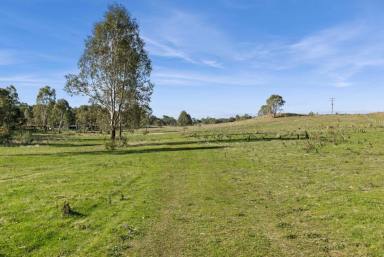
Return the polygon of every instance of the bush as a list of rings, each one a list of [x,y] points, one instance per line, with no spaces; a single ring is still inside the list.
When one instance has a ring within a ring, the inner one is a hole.
[[[119,140],[119,145],[122,147],[126,147],[128,144],[128,139],[125,137],[121,137]]]
[[[0,144],[3,145],[9,145],[11,141],[11,134],[9,130],[4,128],[0,128]]]
[[[105,149],[111,151],[115,150],[116,148],[116,142],[112,140],[108,141],[106,141],[105,144]]]
[[[313,131],[309,134],[306,130],[305,132],[305,136],[306,140],[304,147],[304,149],[308,152],[319,152],[319,149],[328,144],[338,145],[347,142],[349,138],[345,133],[343,129],[339,128],[331,127],[327,127],[326,129],[318,131]]]
[[[33,143],[33,137],[32,132],[27,130],[28,131],[21,131],[17,133],[14,137],[14,140],[18,143],[22,145],[29,145]]]
[[[305,141],[304,150],[309,153],[310,152],[314,152],[319,153],[319,149],[324,146],[324,143],[317,139],[309,139]]]

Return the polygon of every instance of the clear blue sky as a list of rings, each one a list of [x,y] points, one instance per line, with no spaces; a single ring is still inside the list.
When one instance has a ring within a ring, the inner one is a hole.
[[[227,116],[239,113],[255,114],[268,96],[274,93],[281,94],[287,100],[286,111],[307,113],[311,111],[325,113],[330,111],[329,97],[336,97],[336,111],[353,113],[384,111],[384,1],[354,0],[195,0],[125,0],[115,2],[123,4],[138,21],[149,52],[153,61],[153,71],[152,78],[155,84],[152,107],[156,115],[166,114],[176,116],[183,108],[196,117],[209,116]],[[93,24],[101,19],[107,7],[113,1],[101,0],[0,0],[0,86],[15,85],[23,102],[34,103],[38,89],[46,84],[56,88],[59,97],[67,98],[73,106],[87,103],[87,99],[80,97],[71,98],[63,91],[65,73],[77,73],[77,62],[83,50],[84,40],[91,32]]]

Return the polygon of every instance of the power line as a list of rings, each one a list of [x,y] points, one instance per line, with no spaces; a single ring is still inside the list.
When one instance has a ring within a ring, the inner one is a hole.
[[[334,106],[336,98],[332,97],[330,98],[331,104],[331,114],[334,114]]]

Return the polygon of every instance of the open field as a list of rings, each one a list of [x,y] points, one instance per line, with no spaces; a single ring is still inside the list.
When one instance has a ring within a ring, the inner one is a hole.
[[[146,136],[139,132],[128,136],[127,146],[111,151],[105,149],[105,135],[42,135],[38,146],[0,147],[0,256],[159,256],[170,257],[193,256],[242,257],[259,256],[304,256],[335,256],[384,256],[384,114],[365,115],[295,117],[274,119],[262,118],[233,123],[198,127],[153,129]],[[68,217],[62,217],[63,202],[68,202],[75,212]]]

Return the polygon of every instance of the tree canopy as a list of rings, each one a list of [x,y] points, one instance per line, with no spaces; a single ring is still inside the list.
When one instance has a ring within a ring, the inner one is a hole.
[[[271,95],[267,100],[265,105],[262,105],[260,109],[258,114],[261,116],[264,115],[271,115],[274,117],[276,117],[277,113],[282,111],[282,107],[284,106],[285,102],[285,101],[282,96],[274,94],[275,95]]]
[[[48,129],[51,116],[54,104],[55,104],[56,98],[56,90],[48,86],[44,87],[40,88],[36,98],[36,104],[33,109],[33,115],[35,119],[35,121],[38,126],[43,127],[46,132]]]
[[[95,25],[91,36],[87,39],[84,52],[79,62],[79,75],[70,74],[66,76],[67,82],[65,90],[71,94],[79,94],[88,96],[93,104],[100,105],[108,111],[109,115],[109,124],[111,135],[111,139],[115,140],[115,132],[120,122],[121,125],[123,111],[136,104],[141,106],[148,105],[153,89],[153,85],[150,81],[151,63],[147,53],[144,48],[144,42],[140,36],[138,23],[129,14],[123,6],[114,4],[108,8],[103,20]]]
[[[55,104],[53,110],[53,117],[55,125],[59,126],[58,127],[58,131],[61,132],[61,130],[65,122],[68,122],[70,117],[69,118],[70,112],[70,106],[66,99],[59,99]]]
[[[18,120],[20,113],[19,108],[18,110],[19,101],[17,92],[14,86],[10,86],[5,88],[0,88],[0,127],[6,128],[8,130],[13,128],[18,122]]]
[[[186,111],[182,111],[179,116],[178,119],[178,125],[183,126],[193,125],[192,124],[193,122],[191,117]]]

